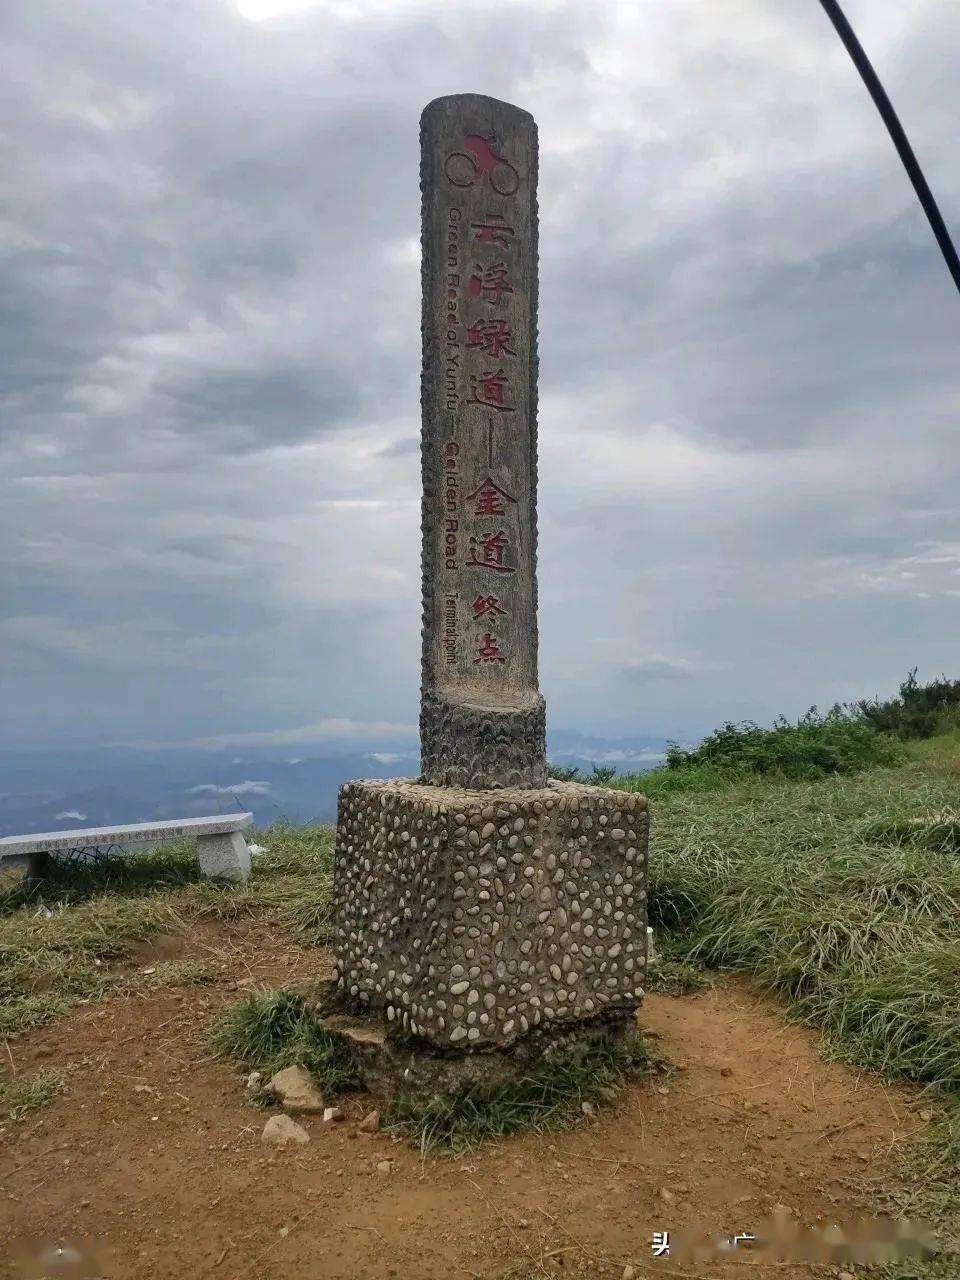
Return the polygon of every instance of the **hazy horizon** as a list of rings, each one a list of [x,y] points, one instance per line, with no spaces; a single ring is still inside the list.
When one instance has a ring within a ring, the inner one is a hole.
[[[893,692],[909,668],[952,675],[960,598],[955,290],[876,111],[820,7],[760,0],[749,6],[514,3],[491,9],[425,1],[193,0],[158,13],[146,0],[66,6],[49,0],[11,0],[0,19],[7,63],[3,258],[5,359],[0,463],[8,483],[0,516],[0,751],[242,749],[323,749],[357,758],[415,741],[419,690],[419,112],[432,97],[461,90],[489,93],[531,110],[540,131],[540,677],[551,729],[613,741],[695,739],[723,721],[800,715],[811,705]],[[850,0],[845,7],[891,96],[950,225],[960,227],[960,163],[953,142],[960,29],[948,0]]]

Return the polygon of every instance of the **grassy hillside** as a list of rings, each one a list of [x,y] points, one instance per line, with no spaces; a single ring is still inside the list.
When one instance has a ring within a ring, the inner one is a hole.
[[[905,743],[900,764],[850,773],[833,772],[812,780],[785,778],[781,773],[723,772],[701,761],[679,769],[667,766],[648,776],[615,778],[606,783],[650,795],[653,828],[650,917],[672,966],[720,966],[749,972],[784,997],[792,1015],[822,1030],[827,1054],[923,1085],[930,1093],[936,1119],[926,1143],[911,1152],[904,1173],[911,1188],[888,1207],[889,1211],[934,1219],[955,1250],[960,1248],[960,731]],[[879,1273],[902,1280],[960,1275],[960,1253],[933,1262],[904,1264]]]
[[[928,1088],[937,1119],[926,1147],[914,1153],[913,1189],[896,1211],[933,1215],[955,1240],[960,1231],[960,730],[912,741],[879,734],[879,745],[834,721],[825,735],[785,724],[763,734],[781,734],[775,742],[755,736],[754,728],[730,726],[649,776],[602,778],[605,784],[648,793],[653,821],[650,913],[672,973],[724,966],[748,972],[783,996],[791,1014],[823,1030],[826,1052]],[[259,856],[248,884],[222,888],[198,882],[194,854],[186,847],[88,870],[64,869],[39,889],[12,888],[0,900],[0,1038],[58,1017],[72,1002],[104,998],[135,979],[111,977],[111,965],[145,938],[201,918],[265,914],[302,942],[323,943],[328,923],[332,836],[330,829],[274,827],[256,836],[269,852]],[[904,1277],[956,1275],[957,1256],[886,1273]],[[148,981],[206,981],[206,974],[166,973],[161,965]],[[727,729],[742,736],[740,752]]]

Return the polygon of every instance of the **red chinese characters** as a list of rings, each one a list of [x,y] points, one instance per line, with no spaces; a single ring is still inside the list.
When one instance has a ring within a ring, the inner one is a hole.
[[[473,222],[470,227],[475,231],[474,240],[480,243],[496,244],[505,249],[509,247],[509,238],[515,235],[514,228],[506,224],[504,215],[497,213],[487,213],[485,222]]]
[[[468,293],[472,298],[482,299],[493,306],[499,306],[505,294],[512,294],[514,290],[508,279],[507,267],[504,262],[500,261],[484,267],[480,263],[476,265],[468,281]]]
[[[504,554],[511,544],[503,529],[491,534],[470,537],[470,558],[467,565],[480,567],[503,573],[514,573],[516,568],[504,563]]]
[[[505,402],[505,392],[509,382],[509,378],[502,368],[495,372],[487,371],[480,375],[470,375],[471,393],[467,404],[477,404],[503,412],[514,412],[516,407]]]
[[[483,635],[478,652],[478,656],[474,658],[474,663],[505,662],[505,657],[500,649],[497,640],[488,632]]]
[[[475,261],[464,270],[464,310],[458,318],[463,327],[463,378],[468,390],[460,404],[485,411],[465,418],[464,426],[475,447],[485,438],[488,472],[472,492],[462,494],[463,534],[470,533],[463,565],[503,576],[500,596],[481,588],[472,603],[474,663],[495,666],[511,661],[509,630],[506,634],[506,652],[494,630],[480,632],[480,626],[494,627],[513,612],[509,575],[517,574],[524,541],[514,523],[520,504],[504,486],[513,477],[512,449],[495,446],[496,433],[513,430],[519,414],[524,413],[524,381],[513,317],[524,314],[517,295],[523,277],[517,274],[523,258],[519,242],[520,210],[507,203],[496,209],[496,196],[508,197],[516,190],[515,171],[507,159],[493,150],[491,140],[469,134],[464,151],[450,154],[444,169],[450,184],[464,188],[488,183],[493,192],[472,207],[469,234]]]
[[[477,501],[473,514],[477,516],[502,515],[505,511],[503,501],[515,504],[517,500],[504,490],[495,484],[488,475],[478,488],[471,493],[467,495],[467,501]]]
[[[486,319],[480,318],[468,327],[466,347],[470,349],[478,349],[497,359],[503,353],[513,356],[517,354],[508,344],[511,340],[511,333],[508,323],[504,320]]]
[[[500,616],[506,616],[506,611],[502,606],[499,598],[492,595],[483,596],[479,594],[472,604],[473,618],[477,620],[488,617],[494,620]]]

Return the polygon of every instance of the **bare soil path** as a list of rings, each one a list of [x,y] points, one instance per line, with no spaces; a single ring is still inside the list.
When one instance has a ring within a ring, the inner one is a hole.
[[[564,1275],[620,1278],[629,1263],[639,1276],[730,1276],[730,1265],[652,1257],[651,1232],[699,1224],[718,1230],[750,1230],[779,1203],[809,1224],[820,1214],[842,1220],[858,1216],[871,1186],[881,1181],[892,1146],[922,1126],[912,1092],[820,1058],[815,1034],[787,1023],[779,1007],[737,980],[690,998],[648,997],[640,1018],[678,1069],[675,1077],[632,1086],[619,1105],[574,1131],[506,1139],[465,1158],[427,1158],[385,1134],[357,1134],[361,1111],[339,1125],[309,1116],[310,1145],[276,1152],[259,1141],[266,1115],[246,1105],[239,1072],[211,1058],[204,1039],[216,1012],[252,982],[288,983],[322,975],[330,963],[325,952],[299,950],[261,924],[207,927],[188,938],[162,938],[136,960],[203,957],[225,975],[219,985],[121,997],[82,1007],[53,1025],[12,1042],[0,1070],[26,1075],[43,1066],[63,1069],[64,1089],[50,1109],[0,1130],[0,1275],[218,1280],[345,1280]],[[753,1274],[784,1280],[809,1280],[809,1266],[758,1264],[741,1255]],[[46,1261],[36,1260],[59,1243],[76,1251],[84,1261]]]

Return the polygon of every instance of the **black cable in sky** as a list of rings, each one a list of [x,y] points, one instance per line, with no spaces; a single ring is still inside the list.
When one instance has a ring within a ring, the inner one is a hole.
[[[895,111],[865,52],[836,0],[819,0],[831,21],[861,76],[885,124],[926,215],[958,291],[960,291],[960,260],[934,198]]]

